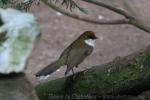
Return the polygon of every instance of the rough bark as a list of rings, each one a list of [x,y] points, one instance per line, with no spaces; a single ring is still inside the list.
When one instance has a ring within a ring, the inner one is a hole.
[[[103,65],[99,65],[95,66],[90,69],[77,73],[73,76],[70,76],[50,81],[36,86],[36,90],[38,97],[42,100],[59,99],[59,100],[64,98],[67,99],[72,97],[75,98],[87,98],[87,99],[91,98],[95,99],[99,98],[108,99],[120,98],[121,99],[125,97],[126,98],[133,98],[143,92],[150,89],[150,46],[146,48],[145,49],[138,52],[130,55],[123,58],[118,57],[111,62]],[[117,96],[120,95],[122,96]]]
[[[10,74],[8,75],[0,75],[0,100],[38,100],[35,94],[34,88],[32,87],[31,83],[30,83],[25,75],[26,74]]]

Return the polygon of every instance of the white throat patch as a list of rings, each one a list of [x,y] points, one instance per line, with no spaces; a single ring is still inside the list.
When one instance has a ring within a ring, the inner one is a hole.
[[[85,39],[85,43],[90,46],[95,47],[95,40],[91,39],[87,39],[86,41]]]

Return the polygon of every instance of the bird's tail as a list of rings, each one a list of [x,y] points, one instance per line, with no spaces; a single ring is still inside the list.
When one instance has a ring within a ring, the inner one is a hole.
[[[45,76],[46,76],[52,73],[61,67],[62,65],[60,60],[58,60],[54,62],[49,65],[40,71],[36,73],[36,77]]]

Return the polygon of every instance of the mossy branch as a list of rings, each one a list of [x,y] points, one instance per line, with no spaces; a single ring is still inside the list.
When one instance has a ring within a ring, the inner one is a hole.
[[[37,95],[39,96],[40,100],[53,99],[57,99],[72,98],[70,97],[76,98],[82,95],[86,97],[87,95],[91,97],[105,99],[103,98],[111,94],[111,97],[117,95],[134,95],[136,96],[145,91],[150,89],[150,46],[145,49],[131,55],[121,58],[119,57],[114,60],[111,62],[103,65],[99,65],[95,66],[88,70],[83,71],[75,74],[74,76],[70,76],[54,80],[41,84],[37,85],[36,88]]]

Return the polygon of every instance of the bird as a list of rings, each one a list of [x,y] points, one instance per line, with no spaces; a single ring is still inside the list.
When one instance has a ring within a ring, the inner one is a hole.
[[[45,76],[49,75],[54,72],[62,66],[65,66],[66,64],[67,68],[65,74],[66,75],[67,75],[69,71],[70,72],[71,69],[74,75],[73,67],[74,69],[74,67],[78,68],[79,64],[84,61],[85,58],[91,54],[95,46],[95,39],[97,39],[98,38],[93,31],[84,31],[86,32],[82,32],[84,33],[82,34],[73,42],[64,50],[58,59],[58,60],[55,61],[50,64],[40,71],[35,74],[37,76],[35,77]]]

